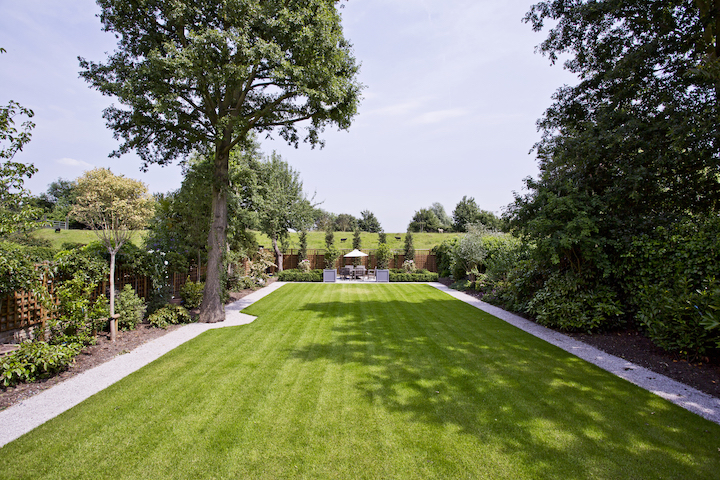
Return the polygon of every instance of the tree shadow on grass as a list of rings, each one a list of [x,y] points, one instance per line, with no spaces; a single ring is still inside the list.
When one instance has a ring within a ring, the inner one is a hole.
[[[306,362],[320,360],[366,367],[354,386],[367,402],[375,403],[406,421],[452,429],[471,435],[488,448],[506,454],[537,476],[559,478],[583,478],[597,475],[608,478],[683,476],[690,478],[715,478],[720,460],[713,437],[720,435],[718,426],[665,401],[508,324],[449,297],[445,299],[432,298],[421,301],[374,300],[345,303],[325,302],[303,304],[300,310],[311,311],[333,324],[330,342],[306,344],[290,352],[290,357]]]

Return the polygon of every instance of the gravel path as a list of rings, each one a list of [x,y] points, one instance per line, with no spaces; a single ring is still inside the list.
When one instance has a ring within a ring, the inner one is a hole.
[[[283,286],[284,282],[275,282],[270,285],[226,306],[226,321],[214,324],[190,324],[141,346],[127,354],[118,356],[109,362],[87,371],[0,412],[0,447],[12,441],[160,357],[171,350],[202,333],[211,329],[242,325],[252,322],[256,318],[239,312],[253,303]],[[720,400],[654,372],[603,352],[567,336],[546,328],[439,283],[431,283],[432,286],[454,297],[501,319],[523,330],[666,399],[713,422],[720,424]]]

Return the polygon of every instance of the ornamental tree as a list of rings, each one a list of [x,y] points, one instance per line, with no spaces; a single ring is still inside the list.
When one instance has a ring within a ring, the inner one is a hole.
[[[200,321],[215,322],[224,320],[220,280],[227,235],[228,158],[232,148],[247,140],[250,133],[278,131],[282,138],[296,146],[302,138],[296,127],[300,121],[306,128],[304,140],[314,145],[322,145],[319,135],[328,124],[347,129],[356,113],[361,87],[356,78],[358,67],[343,34],[336,0],[145,0],[98,0],[105,30],[118,35],[118,48],[103,64],[80,59],[82,76],[102,93],[116,98],[123,107],[110,106],[104,113],[108,125],[123,142],[115,156],[135,150],[145,163],[167,164],[194,151],[203,151],[213,157],[212,221],[208,239],[208,270]]]
[[[73,209],[73,216],[93,230],[110,255],[110,316],[114,315],[114,279],[116,254],[125,243],[131,239],[134,230],[143,228],[153,212],[153,203],[147,191],[147,187],[140,181],[115,175],[108,169],[97,168],[87,172],[77,180],[76,192],[77,192],[76,204]],[[111,321],[111,339],[115,342],[116,328],[115,321]]]
[[[259,180],[254,202],[258,217],[259,229],[271,239],[277,262],[278,271],[283,271],[283,254],[277,242],[288,239],[289,229],[301,230],[307,228],[312,218],[312,206],[303,192],[303,185],[298,172],[293,169],[278,154],[274,153],[260,168]]]

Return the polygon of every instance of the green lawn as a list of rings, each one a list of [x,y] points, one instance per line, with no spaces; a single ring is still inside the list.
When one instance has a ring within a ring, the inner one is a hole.
[[[58,249],[62,248],[63,243],[69,242],[74,243],[88,244],[97,240],[96,234],[90,230],[62,230],[58,232],[50,228],[44,228],[33,231],[32,235],[38,238],[46,239],[52,241],[52,247]],[[146,230],[139,230],[133,233],[131,241],[136,245],[140,247],[146,234]]]
[[[60,249],[64,242],[71,242],[87,244],[98,239],[92,231],[86,230],[61,230],[58,234],[52,229],[46,228],[37,230],[32,233],[35,237],[49,239],[55,248]],[[458,233],[413,233],[413,245],[418,250],[429,249],[440,244],[446,239],[457,237]],[[325,249],[325,232],[308,232],[308,249]],[[341,249],[346,248],[352,250],[353,232],[335,232],[336,246]],[[403,250],[405,233],[387,233],[387,240],[389,245],[392,249]],[[378,235],[374,233],[361,233],[362,249],[376,249],[378,244]],[[255,232],[257,243],[267,248],[271,248],[271,242],[267,236],[259,232]],[[290,232],[289,237],[289,247],[295,249],[299,248],[298,233]],[[137,231],[133,236],[132,242],[139,246],[146,235],[146,231]],[[402,237],[398,241],[397,237]],[[345,238],[345,242],[340,241]]]
[[[259,318],[249,325],[207,332],[0,450],[0,478],[57,478],[348,479],[587,479],[717,479],[720,468],[720,427],[701,418],[426,285],[346,285],[294,284],[284,287],[245,310]]]
[[[429,249],[440,244],[446,239],[457,237],[462,234],[454,233],[413,233],[413,242],[414,248],[418,250]],[[338,249],[352,249],[354,232],[335,232],[335,244]],[[325,249],[325,231],[308,232],[308,249]],[[405,233],[386,233],[387,242],[391,249],[399,250],[403,250],[404,246]],[[361,249],[376,249],[378,245],[378,233],[361,233]],[[259,244],[269,248],[271,245],[270,238],[256,231],[256,238]],[[298,233],[290,233],[290,248],[299,249]],[[345,238],[345,243],[341,240]]]

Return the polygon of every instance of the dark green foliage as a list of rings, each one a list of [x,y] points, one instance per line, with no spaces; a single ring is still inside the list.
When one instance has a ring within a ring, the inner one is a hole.
[[[593,284],[593,279],[587,279],[568,271],[563,273],[555,273],[548,278],[541,289],[535,292],[527,307],[527,312],[535,318],[539,324],[563,330],[580,330],[589,332],[618,326],[619,318],[622,313],[615,291],[601,284]]]
[[[659,227],[652,232],[635,237],[623,259],[621,274],[628,304],[637,312],[637,318],[641,326],[647,329],[648,336],[661,347],[692,357],[704,355],[717,346],[716,342],[720,339],[718,329],[706,330],[707,316],[713,314],[713,305],[720,303],[715,279],[720,271],[720,220],[717,216],[701,217],[679,222],[669,228]]]
[[[371,212],[367,210],[361,212],[361,217],[358,221],[358,226],[361,231],[365,232],[376,233],[381,232],[382,228],[379,221],[376,216]]]
[[[454,230],[458,232],[467,232],[467,224],[476,222],[480,210],[473,197],[468,198],[467,196],[463,196],[462,200],[458,203],[452,213]]]
[[[407,273],[402,270],[397,269],[393,269],[390,273],[390,282],[436,282],[438,279],[438,274],[433,272],[421,271],[414,273]]]
[[[387,242],[387,236],[385,232],[384,231],[380,231],[379,233],[378,231],[378,243],[381,244],[386,244]]]
[[[436,257],[436,263],[440,277],[448,277],[452,275],[453,259],[453,251],[458,242],[458,237],[453,237],[453,238],[445,240],[439,245],[433,247],[432,252]]]
[[[307,259],[307,231],[301,229],[298,234],[299,243],[299,247],[298,256],[300,260]]]
[[[94,341],[93,332],[101,328],[109,315],[107,300],[103,295],[93,300],[92,293],[99,283],[107,278],[108,272],[108,265],[93,248],[84,247],[70,251],[61,251],[55,257],[57,269],[62,282],[56,287],[55,293],[59,300],[55,319],[48,324],[51,335],[50,342],[55,344],[66,343],[76,343],[89,344]]]
[[[5,295],[17,291],[22,290],[30,292],[40,292],[44,290],[41,281],[42,272],[38,271],[35,267],[36,260],[31,253],[31,248],[11,242],[0,241],[0,295]]]
[[[414,260],[415,249],[413,243],[413,238],[412,234],[409,230],[405,235],[404,244],[404,252],[403,250],[405,260]]]
[[[421,209],[416,211],[408,227],[408,231],[415,232],[436,232],[443,226],[435,213],[430,209]]]
[[[190,309],[199,308],[202,302],[204,287],[204,282],[193,282],[188,279],[179,292],[185,307]]]
[[[126,284],[119,293],[115,305],[115,313],[121,315],[118,319],[118,328],[122,330],[133,330],[142,322],[146,309],[143,299],[139,298],[130,284]]]
[[[169,304],[157,310],[148,317],[148,321],[153,327],[165,329],[171,325],[178,324],[191,323],[193,319],[187,310],[182,306]]]
[[[81,352],[82,345],[78,343],[60,344],[50,344],[40,341],[22,343],[19,349],[5,356],[0,359],[0,381],[4,387],[13,386],[22,382],[33,382],[64,370],[73,363],[74,358]]]
[[[309,272],[303,272],[299,270],[295,269],[289,269],[279,273],[278,278],[279,281],[290,282],[322,282],[322,270],[318,269],[312,270]]]
[[[388,244],[384,242],[381,242],[376,250],[377,269],[386,269],[389,267],[389,263],[393,255],[393,253]]]
[[[338,214],[335,220],[335,230],[344,232],[348,231],[354,231],[358,226],[358,220],[353,216],[349,214]]]

